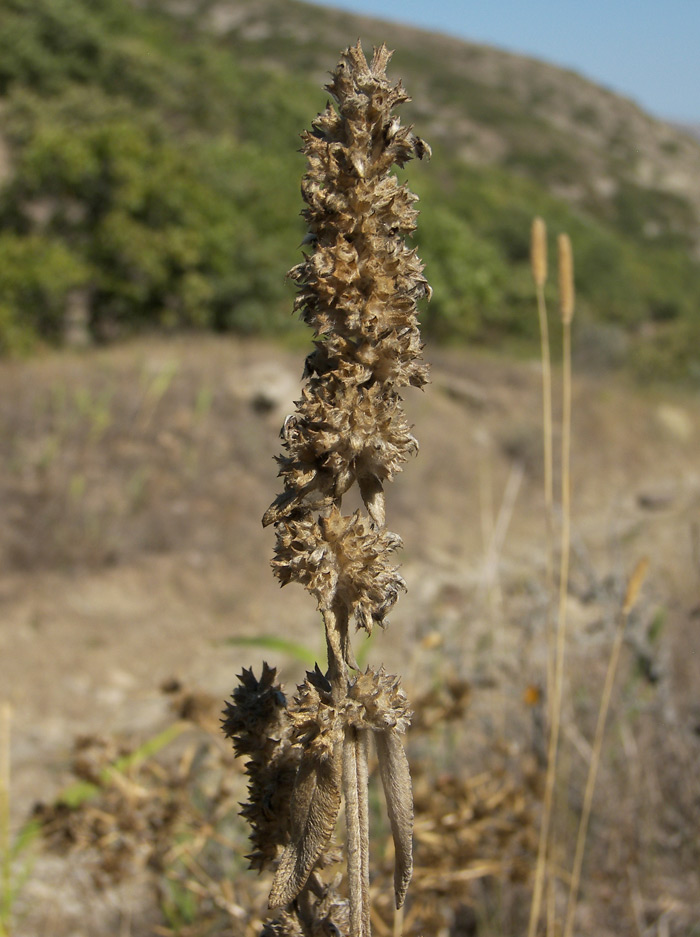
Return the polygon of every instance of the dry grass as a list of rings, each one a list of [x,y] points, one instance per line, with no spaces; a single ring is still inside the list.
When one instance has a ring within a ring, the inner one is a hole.
[[[261,409],[262,373],[290,374],[291,398],[299,353],[204,338],[193,341],[148,341],[83,356],[60,355],[0,368],[4,453],[0,481],[9,521],[2,529],[4,618],[2,691],[13,701],[13,836],[37,796],[47,803],[71,780],[64,763],[73,737],[92,733],[130,748],[175,717],[157,686],[175,672],[195,691],[222,699],[241,653],[220,643],[235,627],[247,635],[282,632],[320,649],[313,611],[272,588],[264,559],[270,541],[256,525],[273,487],[278,412]],[[522,933],[529,906],[535,835],[542,794],[542,708],[527,690],[542,680],[546,558],[541,536],[542,464],[529,456],[497,563],[499,595],[495,606],[479,585],[483,567],[478,476],[472,441],[481,432],[496,514],[516,455],[538,451],[542,376],[534,369],[462,353],[432,351],[434,389],[415,403],[410,416],[423,443],[421,458],[407,468],[391,509],[406,518],[404,562],[411,588],[388,633],[373,639],[376,658],[398,655],[418,717],[409,743],[418,803],[417,874],[406,912],[405,936]],[[698,775],[696,524],[700,504],[698,423],[692,398],[641,395],[580,377],[573,382],[573,550],[569,598],[572,680],[565,688],[562,715],[562,777],[555,825],[571,851],[559,863],[570,870],[615,619],[635,557],[648,552],[651,567],[637,607],[631,611],[601,757],[574,933],[692,936],[698,909]],[[162,761],[145,763],[132,779],[143,799],[117,805],[130,791],[106,791],[90,804],[93,845],[63,858],[42,849],[16,909],[14,935],[76,936],[82,923],[92,936],[119,933],[242,933],[265,902],[266,884],[243,872],[244,831],[235,814],[240,793],[229,791],[213,821],[203,821],[209,801],[195,791],[206,783],[213,803],[227,753],[205,733],[188,735]],[[234,848],[197,843],[193,863],[164,872],[142,860],[153,846],[165,852],[180,821],[187,838],[220,822]],[[147,379],[167,361],[176,365],[145,430],[137,431],[133,413]],[[92,870],[122,839],[142,858],[113,861],[122,879],[100,891]],[[109,383],[109,430],[91,437],[95,419],[76,398],[76,389],[96,400]],[[153,836],[168,797],[185,799],[166,837]],[[137,469],[152,466],[154,476],[135,505],[127,483]],[[151,820],[126,832],[108,817],[137,809]],[[36,480],[37,457],[58,438],[43,490]],[[382,934],[394,926],[387,904],[373,892]],[[87,480],[82,497],[67,498],[74,472],[82,465]],[[289,687],[301,676],[293,662],[277,653]],[[391,864],[378,840],[378,887]],[[87,525],[87,517],[105,517],[111,504],[110,524]],[[179,456],[196,448],[197,468]],[[232,788],[243,783],[235,768],[228,768]],[[565,902],[569,882],[564,876],[559,899]],[[202,752],[186,767],[185,751]],[[87,818],[70,821],[87,831]]]
[[[11,707],[8,703],[1,703],[0,708],[0,937],[5,937],[10,926],[12,906],[12,895],[14,887],[11,859],[10,816],[10,753]]]
[[[159,908],[163,918],[154,931],[161,935],[227,933],[227,927],[242,935],[254,937],[260,926],[261,895],[271,881],[246,874],[241,856],[247,846],[237,811],[246,786],[241,767],[221,740],[216,723],[221,700],[179,689],[173,699],[174,715],[190,715],[190,729],[158,757],[140,761],[124,772],[106,771],[129,752],[114,740],[92,736],[76,740],[71,765],[75,779],[97,786],[92,796],[71,806],[62,800],[35,808],[35,817],[42,822],[46,850],[76,863],[95,889],[117,894],[134,878],[148,885],[153,909]],[[493,750],[484,771],[474,777],[447,770],[435,776],[431,761],[418,757],[414,762],[416,813],[415,857],[416,882],[404,923],[405,934],[448,932],[456,917],[479,914],[473,907],[474,887],[492,891],[495,880],[520,888],[527,879],[535,846],[534,823],[540,778],[534,763],[519,764],[505,751]],[[378,934],[391,934],[393,923],[391,832],[372,805],[381,832],[374,843],[373,922]],[[418,713],[430,712],[433,728],[418,727],[414,742],[431,751],[436,733],[459,726],[464,716],[463,687],[454,686],[452,693],[417,700]],[[138,932],[149,915],[144,908]]]

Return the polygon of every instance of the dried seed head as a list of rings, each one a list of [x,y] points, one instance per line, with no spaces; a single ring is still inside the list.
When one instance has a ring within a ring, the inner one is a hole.
[[[285,488],[265,515],[263,524],[276,523],[337,506],[345,492],[357,481],[374,524],[384,526],[382,484],[392,479],[417,446],[403,415],[398,390],[405,385],[423,386],[428,379],[417,324],[417,301],[430,294],[419,258],[404,242],[416,225],[415,197],[390,170],[414,157],[429,157],[429,147],[402,124],[392,109],[409,98],[400,84],[392,86],[384,73],[391,55],[384,45],[378,49],[368,65],[359,43],[344,53],[328,87],[336,102],[313,121],[313,132],[304,135],[307,171],[301,184],[312,252],[289,273],[300,289],[294,306],[318,336],[315,352],[306,360],[306,383],[295,415],[286,422],[282,440],[286,453],[278,459]]]
[[[277,498],[263,518],[263,525],[278,521],[303,501],[317,509],[327,507],[340,497],[356,482],[362,486],[367,479],[376,479],[381,483],[392,479],[412,452],[417,451],[417,442],[411,433],[397,395],[388,395],[376,384],[361,390],[354,384],[349,384],[344,394],[341,407],[338,399],[328,400],[329,386],[320,384],[303,390],[296,414],[287,418],[281,435],[289,456],[279,456],[280,474],[285,480],[285,492]]]
[[[234,689],[231,701],[226,703],[221,722],[224,735],[233,740],[236,755],[253,755],[264,758],[263,751],[274,746],[288,734],[286,715],[287,702],[281,686],[275,683],[276,669],[264,663],[260,680],[256,679],[252,669],[244,669],[238,678],[240,685]]]
[[[531,232],[531,263],[533,278],[536,286],[540,288],[545,285],[547,277],[547,243],[546,226],[544,221],[541,217],[537,217],[533,220]]]
[[[561,317],[564,324],[570,324],[574,315],[575,298],[572,245],[568,234],[563,233],[558,236],[559,293]]]
[[[417,321],[417,302],[431,296],[419,257],[405,242],[417,223],[416,198],[391,170],[413,158],[430,158],[430,147],[400,122],[393,109],[409,99],[401,84],[391,85],[385,73],[391,54],[382,44],[367,63],[359,43],[344,52],[327,88],[335,100],[312,123],[312,131],[303,135],[307,169],[302,184],[309,253],[288,274],[298,287],[295,309],[315,333],[315,350],[307,357],[302,395],[282,428],[283,452],[278,459],[284,489],[265,514],[263,524],[276,524],[276,548],[272,566],[282,586],[296,580],[314,595],[325,622],[329,673],[311,672],[281,720],[285,730],[279,744],[298,756],[294,788],[286,798],[286,841],[273,882],[269,905],[285,909],[269,927],[270,937],[297,937],[299,916],[311,893],[318,896],[315,870],[324,866],[344,789],[348,830],[354,829],[355,852],[349,866],[350,922],[366,921],[361,930],[369,937],[368,809],[358,790],[366,784],[367,737],[375,737],[396,852],[395,898],[400,906],[411,874],[412,795],[408,763],[400,740],[411,715],[397,678],[369,671],[348,679],[348,668],[355,667],[348,635],[349,617],[370,634],[375,623],[383,624],[404,584],[391,558],[401,539],[386,530],[384,486],[418,447],[401,408],[400,388],[424,385],[428,380]],[[244,698],[236,715],[228,717],[228,731],[256,765],[270,762],[266,743],[261,744],[266,757],[256,757]],[[342,513],[342,497],[356,483],[365,508],[349,516]],[[326,916],[328,931],[318,931],[318,918],[302,927],[301,933],[334,935],[337,919]],[[265,708],[266,695],[250,685]],[[355,771],[347,769],[355,753]]]
[[[347,694],[343,699],[335,702],[330,683],[318,670],[308,673],[290,709],[291,730],[294,741],[320,760],[325,759],[332,749],[334,741],[349,727],[376,732],[394,731],[403,734],[408,727],[412,714],[398,677],[388,674],[382,667],[377,673],[368,667],[365,672],[357,675],[350,681]]]
[[[262,677],[258,681],[251,670],[244,670],[239,677],[240,685],[234,690],[231,701],[226,703],[222,720],[223,733],[233,741],[236,756],[248,755],[246,770],[248,777],[248,802],[242,806],[241,814],[251,826],[250,840],[254,851],[246,857],[250,860],[250,868],[259,870],[270,867],[279,850],[289,840],[289,807],[301,753],[293,747],[290,738],[291,727],[285,697],[279,684],[275,683],[276,670],[263,663]]]
[[[369,518],[357,511],[352,516],[345,516],[334,506],[325,517],[314,520],[305,515],[278,523],[276,552],[271,565],[283,586],[292,581],[299,581],[315,596],[320,610],[329,610],[338,602],[342,603],[355,618],[356,625],[371,633],[374,623],[385,624],[386,616],[397,600],[399,592],[405,588],[405,583],[390,560],[391,555],[402,543],[398,536],[384,529],[376,529]]]
[[[628,581],[622,611],[624,615],[628,615],[632,609],[636,602],[648,571],[649,565],[648,557],[643,557],[636,565]]]
[[[346,697],[335,701],[330,683],[317,667],[314,672],[309,672],[289,710],[293,737],[304,751],[300,773],[305,783],[295,785],[294,803],[302,803],[297,794],[297,785],[304,791],[316,789],[307,778],[314,778],[314,785],[322,785],[323,796],[314,804],[308,795],[300,809],[296,825],[302,831],[297,838],[293,832],[278,873],[279,887],[273,893],[275,902],[289,896],[302,879],[294,870],[307,867],[299,856],[313,853],[313,846],[303,840],[313,832],[320,838],[320,831],[326,831],[330,815],[335,812],[335,801],[327,788],[338,767],[338,759],[350,732],[358,737],[367,732],[375,739],[380,771],[395,848],[395,898],[397,908],[402,905],[412,873],[412,849],[413,807],[409,766],[401,740],[410,720],[411,713],[397,677],[388,675],[382,667],[378,673],[368,669],[350,682]],[[300,822],[305,810],[306,822]]]
[[[265,924],[259,937],[304,937],[303,928],[297,913],[282,911],[276,919]]]
[[[340,875],[329,885],[321,888],[316,882],[309,904],[311,906],[303,911],[298,905],[293,905],[290,910],[281,911],[275,919],[266,923],[259,937],[314,937],[340,937],[348,932],[348,916],[347,901],[339,896],[337,888],[340,882]]]
[[[349,684],[345,718],[348,723],[358,728],[368,728],[376,731],[395,730],[402,734],[406,731],[410,722],[411,713],[406,696],[400,685],[399,677],[387,674],[383,667],[376,673],[368,667],[365,672],[356,676]]]

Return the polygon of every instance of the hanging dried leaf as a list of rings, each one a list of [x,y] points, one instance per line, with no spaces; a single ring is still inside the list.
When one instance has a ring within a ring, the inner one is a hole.
[[[400,737],[396,731],[376,732],[375,735],[379,766],[395,848],[395,863],[394,882],[396,907],[400,908],[403,904],[406,892],[412,876],[413,867],[412,850],[413,828],[413,809],[412,786],[408,761]]]
[[[304,758],[299,768],[291,801],[291,827],[290,842],[284,851],[274,878],[269,900],[270,908],[284,907],[293,901],[305,885],[315,864],[327,846],[335,827],[341,801],[341,781],[342,759],[339,745],[331,758],[324,760]]]

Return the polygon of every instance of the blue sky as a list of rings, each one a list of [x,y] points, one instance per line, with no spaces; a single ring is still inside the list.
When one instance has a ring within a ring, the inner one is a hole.
[[[651,113],[666,119],[700,123],[700,0],[482,0],[478,3],[464,0],[322,0],[325,5],[386,19],[397,20],[529,55],[570,68],[606,87],[630,97]]]

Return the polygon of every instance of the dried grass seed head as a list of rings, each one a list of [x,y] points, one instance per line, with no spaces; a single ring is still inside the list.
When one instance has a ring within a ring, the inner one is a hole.
[[[533,220],[531,232],[531,265],[534,282],[540,288],[545,285],[547,278],[547,240],[546,225],[544,221],[541,217],[537,217]]]
[[[559,294],[561,316],[563,324],[570,324],[573,318],[575,302],[574,271],[572,245],[568,234],[563,233],[558,236],[557,244],[558,248]]]

